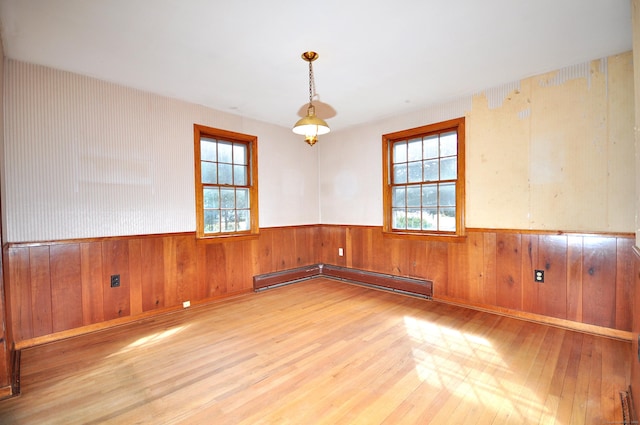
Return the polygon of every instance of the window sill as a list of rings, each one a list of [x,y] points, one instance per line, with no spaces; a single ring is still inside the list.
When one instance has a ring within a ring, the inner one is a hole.
[[[231,234],[211,235],[196,235],[196,240],[205,243],[209,243],[238,241],[256,239],[259,237],[259,231],[254,233]]]
[[[383,230],[383,237],[406,239],[412,240],[429,241],[435,242],[458,243],[462,243],[466,241],[466,235],[450,234],[439,234],[419,233],[409,232],[393,231]]]

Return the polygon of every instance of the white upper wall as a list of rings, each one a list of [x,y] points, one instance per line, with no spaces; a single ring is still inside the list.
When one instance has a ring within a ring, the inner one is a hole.
[[[635,232],[635,193],[633,73],[632,54],[626,53],[515,82],[464,99],[322,136],[313,148],[288,129],[75,74],[8,59],[4,65],[4,180],[3,207],[6,242],[18,242],[195,231],[193,132],[194,123],[258,136],[259,153],[259,227],[320,224],[382,225],[382,134],[463,116],[467,118],[467,170],[466,223],[468,227],[601,232]]]
[[[4,73],[5,113],[4,193],[5,242],[16,242],[195,231],[194,156],[193,123],[258,136],[259,189],[259,221],[261,227],[318,223],[317,151],[310,148],[288,129],[252,120],[188,103],[70,73],[6,59]]]

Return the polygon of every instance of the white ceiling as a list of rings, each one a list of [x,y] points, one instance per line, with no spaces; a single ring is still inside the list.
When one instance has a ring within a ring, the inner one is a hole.
[[[320,56],[313,66],[319,103],[318,112],[334,130],[444,102],[540,73],[630,50],[632,45],[630,0],[329,0],[323,1],[273,0],[0,0],[0,26],[6,57],[79,73],[283,126],[291,127],[308,101],[308,65],[299,57],[303,51],[316,50]],[[336,116],[326,116],[333,107]]]

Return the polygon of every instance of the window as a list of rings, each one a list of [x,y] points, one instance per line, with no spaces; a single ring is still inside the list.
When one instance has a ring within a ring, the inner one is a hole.
[[[389,134],[383,136],[383,175],[384,233],[404,235],[451,237],[459,237],[464,235],[464,136],[464,117],[435,124]]]
[[[257,234],[258,228],[257,137],[202,126],[195,124],[194,129],[196,205],[196,233],[198,238],[239,236]]]

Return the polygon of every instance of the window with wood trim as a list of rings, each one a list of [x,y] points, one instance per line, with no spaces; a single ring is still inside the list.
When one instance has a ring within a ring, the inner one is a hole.
[[[383,135],[383,186],[384,232],[399,235],[450,237],[462,237],[465,233],[464,225],[465,175],[464,144],[465,136],[464,117],[439,123]]]
[[[258,233],[258,186],[257,163],[257,137],[203,126],[195,124],[194,128],[196,207],[196,235],[200,238],[245,236]]]

